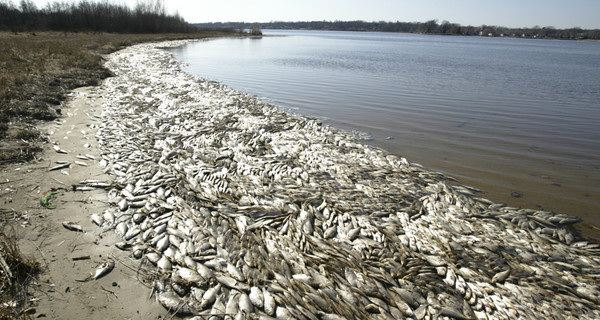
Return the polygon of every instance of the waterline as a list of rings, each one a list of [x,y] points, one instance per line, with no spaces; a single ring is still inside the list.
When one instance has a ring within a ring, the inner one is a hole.
[[[427,36],[413,35],[328,32],[308,32],[288,31],[289,37],[266,37],[260,40],[224,39],[190,45],[176,50],[175,55],[190,65],[183,70],[205,77],[221,81],[233,87],[256,95],[283,108],[306,115],[322,118],[335,127],[370,132],[374,139],[368,142],[433,169],[442,171],[484,191],[486,197],[515,206],[537,208],[580,216],[590,223],[600,225],[600,167],[600,87],[593,85],[600,76],[596,62],[600,60],[596,43]],[[512,197],[515,191],[521,198]]]

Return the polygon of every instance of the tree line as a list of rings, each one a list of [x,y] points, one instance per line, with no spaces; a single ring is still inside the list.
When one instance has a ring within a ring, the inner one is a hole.
[[[163,0],[139,1],[134,9],[122,4],[113,4],[109,0],[95,1],[82,0],[78,2],[72,2],[58,1],[49,3],[43,8],[39,8],[30,0],[21,0],[17,6],[11,0],[0,0],[0,30],[17,32],[22,31],[48,31],[97,32],[132,33],[186,33],[198,30],[177,14],[173,15],[167,15]]]
[[[265,29],[292,29],[346,31],[370,31],[415,33],[449,35],[509,37],[582,40],[589,39],[600,40],[600,29],[589,30],[578,28],[558,29],[551,26],[543,27],[536,26],[529,28],[512,28],[486,25],[478,26],[464,26],[444,20],[440,23],[436,20],[431,20],[424,22],[388,22],[382,21],[376,22],[354,21],[315,21],[293,22],[248,23],[242,22],[213,23],[193,24],[198,28],[224,28],[247,29],[254,27]]]

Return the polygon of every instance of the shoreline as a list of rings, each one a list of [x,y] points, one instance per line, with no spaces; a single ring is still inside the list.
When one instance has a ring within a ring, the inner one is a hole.
[[[100,208],[72,208],[65,218],[76,219],[86,230],[83,237],[101,237],[102,257],[120,252],[122,261],[137,261],[112,247],[117,238],[111,228],[140,252],[143,265],[157,264],[155,287],[159,303],[125,303],[154,310],[162,304],[168,309],[200,315],[253,313],[284,318],[300,315],[362,317],[375,314],[396,316],[458,314],[468,317],[513,316],[550,318],[558,312],[593,318],[600,315],[596,275],[574,270],[598,270],[600,250],[593,245],[575,240],[567,228],[574,220],[567,216],[500,206],[474,196],[468,188],[446,185],[444,175],[429,171],[377,148],[355,143],[349,134],[321,126],[318,122],[289,114],[221,84],[184,74],[170,53],[157,49],[183,42],[137,45],[109,55],[106,65],[116,75],[102,83],[104,109],[99,123],[97,164],[102,164],[114,187],[106,194],[102,191],[86,194],[82,204],[95,200],[106,204]],[[103,279],[89,283],[110,300],[115,270]],[[102,229],[91,225],[89,215],[110,212],[117,220],[105,219]],[[545,286],[567,276],[577,288],[550,290]],[[143,301],[146,296],[139,285],[129,295]],[[138,281],[121,275],[116,282],[122,286],[123,279]],[[91,268],[100,261],[100,257],[89,260]],[[113,307],[98,311],[106,317]],[[52,149],[44,156],[53,161]],[[64,191],[58,198],[74,194]],[[91,139],[93,130],[83,136]],[[37,252],[30,245],[26,252]],[[70,134],[82,129],[72,127]],[[537,305],[539,298],[547,303]],[[125,270],[118,262],[116,269]]]
[[[565,180],[566,173],[562,172],[562,177],[557,178],[546,176],[542,170],[534,170],[540,168],[532,168],[532,170],[519,170],[523,174],[507,177],[500,173],[480,172],[473,175],[472,168],[465,164],[458,168],[452,163],[445,161],[437,161],[433,158],[438,152],[436,147],[428,150],[416,150],[419,154],[419,160],[415,161],[427,168],[432,168],[456,179],[460,184],[470,186],[479,190],[478,195],[498,203],[502,203],[508,206],[522,208],[553,212],[555,214],[565,214],[579,217],[583,221],[573,226],[581,237],[600,244],[600,227],[596,213],[599,205],[593,201],[598,197],[592,192],[586,196],[581,194],[581,189],[576,189],[572,186],[579,176]],[[388,141],[378,139],[378,141],[368,141],[365,143],[388,150],[394,150],[394,146],[390,146]],[[591,177],[581,176],[586,181],[591,181]],[[412,153],[410,159],[414,160],[418,158]],[[461,160],[461,158],[454,157],[453,161]],[[401,152],[390,151],[396,154]]]
[[[410,96],[419,93],[418,89],[408,85],[405,91],[397,85],[390,85],[394,90],[379,89],[384,83],[378,81],[379,87],[367,84],[361,85],[362,76],[369,77],[369,73],[358,72],[359,76],[344,78],[343,73],[347,67],[333,66],[331,77],[320,67],[310,72],[314,66],[303,63],[296,68],[289,65],[296,59],[285,48],[295,44],[306,43],[327,45],[322,37],[317,34],[307,39],[301,37],[293,41],[269,41],[251,46],[250,40],[238,41],[223,39],[212,44],[192,43],[181,49],[173,50],[175,57],[189,64],[183,70],[194,75],[216,79],[236,89],[258,95],[262,101],[273,103],[293,112],[318,117],[333,127],[348,131],[359,130],[370,134],[364,142],[420,164],[429,169],[441,172],[482,191],[479,195],[495,202],[514,207],[547,211],[581,217],[585,221],[575,226],[585,237],[600,242],[600,231],[588,225],[600,226],[600,191],[596,185],[600,175],[593,161],[599,153],[586,151],[597,143],[576,142],[578,135],[584,142],[590,135],[574,134],[579,126],[582,131],[591,126],[573,120],[570,129],[548,129],[557,123],[538,121],[531,125],[511,123],[510,115],[517,111],[498,111],[499,123],[492,123],[479,113],[485,114],[492,104],[503,103],[499,97],[489,97],[489,101],[480,94],[470,95],[442,89],[433,91],[434,96],[448,96],[449,100],[436,103],[439,99]],[[558,136],[559,140],[537,136],[545,129],[551,137]],[[269,51],[277,50],[279,59],[271,62]],[[456,94],[469,102],[454,102],[449,98]],[[518,105],[519,94],[505,97]],[[538,96],[529,101],[523,96],[525,106],[542,98]],[[330,58],[320,56],[318,64],[330,62]],[[257,54],[251,60],[245,61],[254,50]],[[433,113],[421,113],[425,110],[437,110]],[[307,34],[290,31],[298,36]],[[221,55],[223,49],[231,54]],[[464,115],[462,109],[471,111]],[[454,109],[453,115],[445,114]],[[338,50],[335,56],[344,54]],[[283,69],[277,72],[279,63]],[[469,118],[468,123],[460,119]],[[518,129],[504,129],[513,126]]]

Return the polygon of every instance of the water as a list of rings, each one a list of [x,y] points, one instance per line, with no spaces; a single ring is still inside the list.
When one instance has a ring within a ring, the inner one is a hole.
[[[189,64],[185,71],[221,82],[297,113],[325,119],[327,124],[344,129],[369,132],[373,139],[369,143],[405,157],[409,160],[457,178],[460,182],[483,190],[482,196],[513,206],[540,209],[580,216],[587,222],[578,229],[586,235],[600,240],[600,212],[600,42],[590,42],[474,37],[452,37],[404,34],[312,31],[282,31],[266,30],[265,34],[286,36],[255,39],[219,39],[188,44],[174,51],[178,58]]]

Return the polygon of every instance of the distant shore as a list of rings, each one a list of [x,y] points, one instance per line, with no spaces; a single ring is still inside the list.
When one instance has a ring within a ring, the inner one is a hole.
[[[232,29],[249,29],[253,28],[291,30],[351,31],[372,32],[389,32],[412,33],[439,35],[451,35],[497,37],[528,38],[537,39],[582,40],[600,40],[600,29],[589,29],[575,28],[559,29],[552,27],[511,28],[507,27],[490,25],[474,26],[464,26],[444,20],[440,24],[436,19],[424,22],[378,22],[356,21],[318,21],[253,23],[241,22],[198,23],[193,25],[199,28]]]

